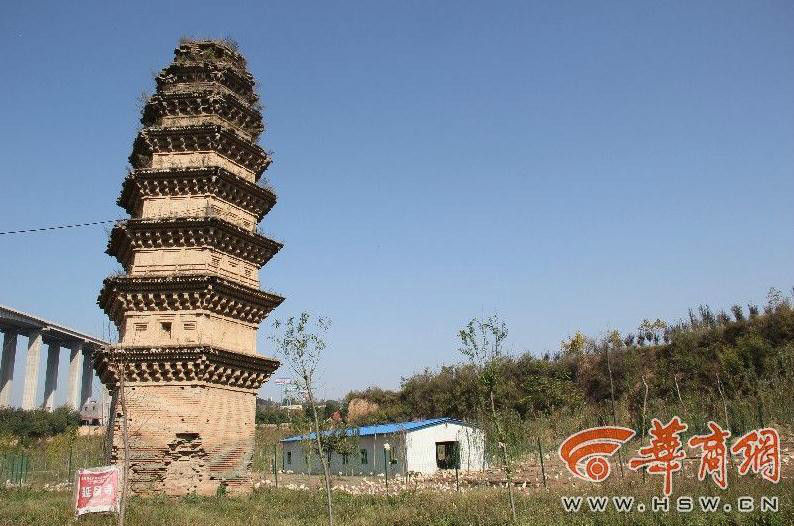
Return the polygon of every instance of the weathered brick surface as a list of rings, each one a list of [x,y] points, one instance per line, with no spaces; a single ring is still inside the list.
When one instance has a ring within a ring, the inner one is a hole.
[[[250,486],[250,470],[253,447],[255,394],[250,390],[229,389],[205,384],[141,384],[131,383],[126,386],[130,447],[131,487],[135,493],[165,493],[171,495],[182,495],[192,492],[200,494],[215,494],[218,484],[225,483],[232,489],[244,489]],[[121,403],[117,403],[112,454],[113,462],[123,462],[122,419]]]

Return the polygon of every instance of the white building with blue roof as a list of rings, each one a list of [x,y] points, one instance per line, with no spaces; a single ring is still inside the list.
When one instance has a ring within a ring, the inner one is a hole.
[[[346,434],[353,437],[358,443],[354,453],[345,455],[330,451],[328,457],[331,473],[351,475],[374,475],[384,473],[387,465],[389,474],[404,474],[409,472],[431,474],[444,469],[467,471],[482,470],[485,466],[485,437],[482,431],[461,421],[449,418],[435,418],[425,420],[364,426],[345,430]],[[282,467],[285,472],[321,474],[322,467],[315,451],[310,454],[310,448],[315,445],[315,434],[292,436],[282,440]]]

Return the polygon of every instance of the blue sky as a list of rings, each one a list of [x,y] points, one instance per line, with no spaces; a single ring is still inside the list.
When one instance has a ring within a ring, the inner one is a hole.
[[[0,90],[0,231],[124,217],[115,204],[138,123],[137,95],[153,89],[152,73],[169,63],[180,35],[236,38],[259,84],[268,128],[261,141],[275,156],[267,175],[281,198],[261,226],[286,247],[262,272],[264,286],[288,297],[274,317],[308,310],[334,319],[320,378],[321,396],[339,396],[366,385],[397,386],[402,376],[457,360],[456,330],[471,318],[497,312],[509,323],[512,352],[557,351],[561,339],[578,329],[594,335],[610,328],[633,331],[643,318],[678,319],[692,305],[762,302],[769,286],[790,290],[794,265],[794,6],[789,2],[406,2],[228,3],[193,1],[109,5],[104,2],[4,3],[0,9],[0,40],[4,72]],[[106,319],[95,303],[101,280],[118,266],[104,251],[108,234],[102,226],[0,238],[0,302],[101,336]],[[260,331],[259,351],[270,354],[267,320]]]

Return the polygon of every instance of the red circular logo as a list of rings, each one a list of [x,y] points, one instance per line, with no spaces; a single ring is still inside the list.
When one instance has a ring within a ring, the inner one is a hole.
[[[606,479],[610,472],[610,464],[604,457],[593,457],[587,461],[585,468],[587,474],[592,480],[597,482]]]

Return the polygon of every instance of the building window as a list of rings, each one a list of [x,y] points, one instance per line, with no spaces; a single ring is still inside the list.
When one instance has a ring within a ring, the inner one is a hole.
[[[196,322],[183,322],[183,329],[185,332],[185,341],[189,343],[195,342],[195,338]]]
[[[286,455],[286,462],[287,464],[291,464],[292,462],[292,454],[289,450]]]
[[[137,332],[141,332],[146,331],[148,323],[135,323],[134,326],[134,330]]]
[[[212,256],[211,259],[211,266],[217,267],[220,263],[220,258],[218,257]]]
[[[368,453],[367,449],[361,449],[360,452],[360,461],[362,465],[364,465],[368,464]]]
[[[161,332],[162,336],[163,336],[170,339],[171,338],[172,330],[172,323],[170,322],[161,322],[160,324]]]

